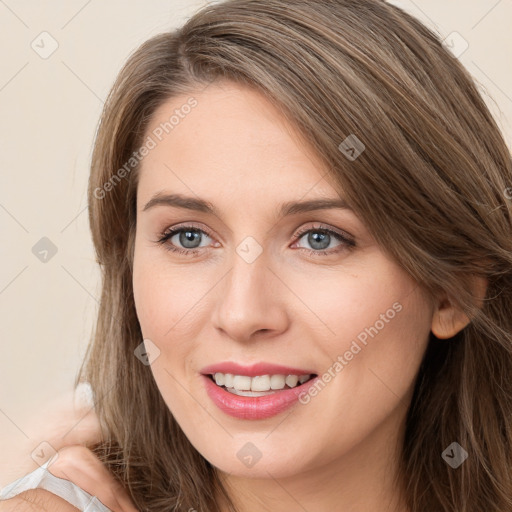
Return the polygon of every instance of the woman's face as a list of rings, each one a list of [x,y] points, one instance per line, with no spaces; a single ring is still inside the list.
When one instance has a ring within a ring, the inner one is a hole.
[[[137,313],[151,362],[151,371],[166,404],[195,448],[217,468],[236,475],[268,478],[269,473],[277,478],[313,470],[365,451],[374,456],[390,444],[403,422],[415,378],[427,344],[432,318],[432,307],[415,282],[379,246],[352,210],[338,206],[317,209],[289,207],[294,203],[340,199],[319,160],[298,138],[279,112],[257,92],[227,83],[211,85],[199,93],[173,98],[156,111],[146,135],[148,154],[143,158],[137,197],[137,219],[133,283]],[[297,378],[287,374],[314,374],[318,377],[293,389]],[[240,389],[229,391],[204,374],[232,374],[238,377],[218,375],[219,382]],[[247,397],[248,389],[269,389],[265,397]],[[161,243],[157,243],[172,229],[181,229]]]

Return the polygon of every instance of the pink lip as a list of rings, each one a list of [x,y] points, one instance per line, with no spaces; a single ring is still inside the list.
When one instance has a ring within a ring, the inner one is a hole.
[[[249,376],[252,377],[260,375],[275,375],[280,374],[285,375],[299,375],[297,376],[312,374],[316,374],[317,372],[307,369],[300,369],[262,362],[247,366],[243,366],[233,362],[226,361],[221,363],[211,365],[202,369],[201,372],[204,375],[219,373]]]
[[[257,397],[246,397],[233,394],[218,386],[209,375],[201,375],[206,388],[206,392],[215,405],[225,413],[236,418],[250,420],[255,420],[268,418],[276,415],[286,410],[298,401],[301,394],[306,394],[310,386],[314,385],[320,377],[316,376],[303,384],[291,389],[286,389],[280,390],[268,395]]]

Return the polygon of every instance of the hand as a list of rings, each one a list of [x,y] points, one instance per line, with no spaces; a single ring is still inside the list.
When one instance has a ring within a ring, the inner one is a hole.
[[[24,424],[20,423],[27,438],[23,439],[15,429],[13,436],[0,436],[0,444],[2,456],[0,460],[0,488],[34,470],[41,464],[47,461],[56,451],[58,456],[49,463],[48,471],[57,477],[71,481],[90,494],[97,497],[105,506],[114,512],[137,512],[128,495],[114,476],[86,446],[101,440],[101,431],[98,420],[91,403],[69,392],[57,397],[49,403],[42,404],[38,410],[34,411]],[[32,507],[28,501],[24,501],[25,495],[35,499],[47,500],[50,505],[50,510],[61,510],[76,509],[60,498],[42,489],[34,489],[25,492],[12,499],[0,502],[0,510],[10,510],[10,506],[24,505]]]
[[[48,470],[52,475],[72,482],[90,494],[94,496],[113,512],[138,512],[126,491],[115,477],[90,449],[80,445],[65,447],[58,451],[56,457],[49,463]]]
[[[12,428],[0,434],[0,488],[32,471],[45,462],[55,453],[65,446],[80,445],[90,445],[101,440],[101,431],[98,418],[91,404],[79,393],[75,396],[71,391],[58,396],[50,402],[43,403],[26,418],[17,418],[10,420],[17,428]]]

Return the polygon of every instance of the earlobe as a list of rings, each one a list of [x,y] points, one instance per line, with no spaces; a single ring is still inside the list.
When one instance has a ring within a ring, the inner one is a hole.
[[[431,330],[435,337],[442,339],[447,339],[454,336],[470,323],[470,320],[465,313],[453,304],[445,294],[439,302],[433,314]],[[481,309],[483,305],[483,301],[487,290],[488,282],[486,278],[479,276],[473,276],[472,281],[472,288],[476,306]]]
[[[453,337],[465,327],[468,325],[469,321],[468,317],[461,311],[454,306],[448,299],[445,299],[438,307],[435,311],[433,316],[431,329],[434,336],[440,339],[447,339]]]

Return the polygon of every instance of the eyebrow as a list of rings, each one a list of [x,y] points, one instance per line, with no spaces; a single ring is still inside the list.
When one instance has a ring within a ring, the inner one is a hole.
[[[172,194],[156,193],[144,207],[142,211],[146,211],[157,206],[164,206],[181,208],[196,211],[207,213],[220,217],[220,213],[214,205],[207,201],[199,198],[190,197],[179,194]],[[339,209],[352,210],[348,204],[341,198],[333,198],[331,199],[317,199],[305,201],[291,201],[283,203],[278,210],[278,216],[283,217],[295,214],[319,210],[330,209]]]

